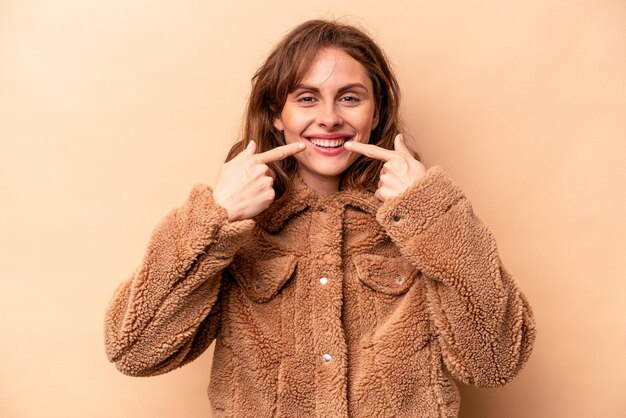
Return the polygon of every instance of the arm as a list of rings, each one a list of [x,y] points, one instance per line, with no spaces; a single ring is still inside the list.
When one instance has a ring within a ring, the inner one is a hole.
[[[200,355],[214,339],[219,327],[220,310],[218,294],[220,290],[221,274],[249,235],[255,222],[250,220],[229,223],[226,210],[214,202],[211,188],[204,185],[196,185],[184,205],[170,212],[152,233],[142,264],[129,280],[121,284],[116,291],[106,311],[105,324],[105,346],[107,357],[122,372],[129,375],[142,376],[161,374],[186,364]]]
[[[422,279],[426,281],[428,308],[432,316],[445,364],[454,377],[466,383],[484,387],[493,387],[505,384],[518,373],[531,352],[536,333],[533,315],[525,297],[517,288],[512,278],[501,263],[494,238],[491,233],[473,213],[471,204],[458,186],[451,181],[440,167],[434,166],[402,194],[384,202],[377,214],[377,219],[404,254],[422,272]]]

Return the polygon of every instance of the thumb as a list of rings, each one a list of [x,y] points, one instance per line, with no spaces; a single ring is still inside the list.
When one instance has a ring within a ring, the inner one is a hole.
[[[256,150],[256,143],[252,140],[250,140],[246,148],[247,153],[250,155],[251,155],[255,154]]]
[[[397,134],[394,140],[394,149],[408,155],[411,155],[411,153],[404,141],[404,139],[403,134]]]

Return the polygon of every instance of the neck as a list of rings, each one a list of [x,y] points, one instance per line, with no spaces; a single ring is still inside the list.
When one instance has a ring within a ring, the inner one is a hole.
[[[340,176],[323,176],[309,171],[298,165],[297,171],[309,188],[321,195],[325,195],[332,194],[338,191],[339,185],[341,178]]]

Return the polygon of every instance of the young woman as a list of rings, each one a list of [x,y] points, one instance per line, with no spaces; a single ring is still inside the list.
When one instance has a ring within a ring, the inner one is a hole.
[[[530,307],[499,259],[493,236],[475,215],[463,191],[437,166],[426,169],[404,143],[398,118],[399,92],[397,82],[380,48],[364,33],[349,25],[315,19],[298,26],[279,43],[255,75],[242,138],[231,150],[214,186],[196,185],[184,205],[172,211],[154,231],[141,267],[117,291],[106,313],[106,355],[125,374],[143,376],[166,373],[195,359],[216,340],[209,392],[214,417],[374,417],[455,417],[459,410],[459,394],[450,376],[466,383],[489,388],[509,383],[529,357],[536,333]]]

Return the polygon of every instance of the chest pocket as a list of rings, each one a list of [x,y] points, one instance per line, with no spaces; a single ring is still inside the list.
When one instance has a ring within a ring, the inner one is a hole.
[[[404,257],[386,257],[381,255],[367,254],[361,254],[354,257],[354,262],[359,279],[368,287],[375,291],[391,295],[399,295],[407,292],[414,283],[420,271],[414,266]]]
[[[266,259],[260,259],[250,260],[241,256],[237,256],[228,268],[246,295],[252,300],[259,303],[263,303],[272,299],[293,275],[296,268],[296,256],[290,255],[279,256]]]

